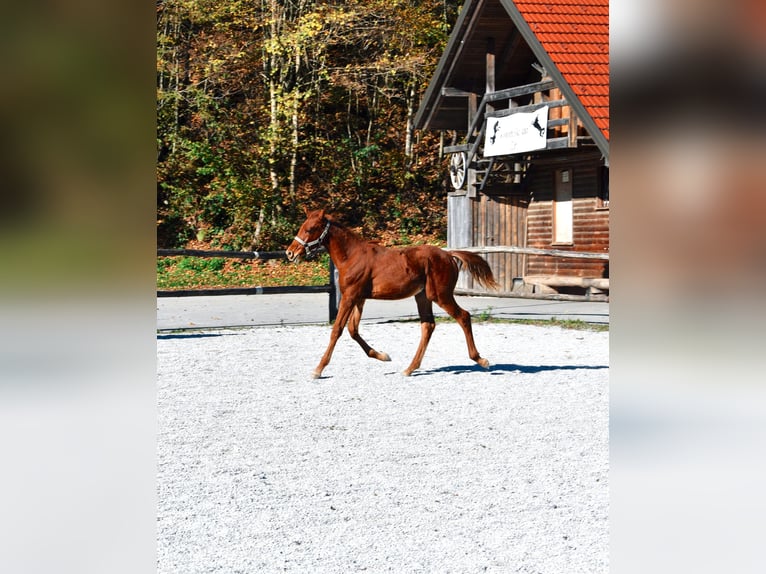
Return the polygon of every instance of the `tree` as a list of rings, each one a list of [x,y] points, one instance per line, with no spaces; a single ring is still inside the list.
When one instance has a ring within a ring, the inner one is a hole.
[[[218,0],[166,0],[158,5],[158,236],[161,244],[182,244],[195,237],[234,247],[277,247],[291,236],[300,214],[298,204],[321,205],[350,214],[350,223],[376,227],[397,225],[391,216],[408,219],[410,227],[433,231],[444,221],[434,213],[442,209],[441,169],[435,156],[435,146],[423,148],[434,136],[424,136],[418,157],[418,142],[412,128],[412,116],[445,43],[450,23],[457,14],[456,2],[428,0],[419,2],[381,1],[263,0],[259,3]]]

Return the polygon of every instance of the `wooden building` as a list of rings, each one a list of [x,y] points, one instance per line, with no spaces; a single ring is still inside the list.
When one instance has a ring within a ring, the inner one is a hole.
[[[415,118],[417,129],[439,130],[451,184],[448,196],[448,248],[471,248],[484,253],[501,285],[501,294],[566,294],[604,297],[608,292],[609,210],[608,168],[609,138],[608,0],[466,0]],[[462,278],[457,288],[464,293],[484,293],[467,278]]]

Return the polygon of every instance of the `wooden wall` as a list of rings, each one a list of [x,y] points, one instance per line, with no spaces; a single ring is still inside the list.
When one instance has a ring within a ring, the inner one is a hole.
[[[601,174],[599,161],[590,160],[583,162],[573,162],[557,164],[538,169],[530,186],[531,200],[528,211],[527,246],[536,248],[605,253],[609,251],[609,209],[603,207],[603,202],[599,195]],[[570,169],[572,181],[573,223],[573,245],[553,245],[553,193],[555,173],[556,169]],[[527,263],[526,275],[556,275],[582,277],[608,277],[608,267],[605,261],[535,256],[529,255]]]
[[[448,247],[452,248],[509,245],[522,246],[526,245],[526,213],[528,200],[517,196],[490,196],[482,194],[475,198],[469,198],[465,196],[448,196]],[[518,254],[492,253],[483,255],[490,265],[496,280],[501,285],[500,292],[510,293],[513,288],[514,279],[523,277],[526,256]],[[479,289],[467,275],[462,273],[457,288],[467,290]]]
[[[602,163],[600,157],[588,154],[563,158],[552,158],[536,163],[525,194],[480,194],[475,198],[451,194],[448,198],[448,248],[512,245],[516,246],[604,253],[609,250],[609,212],[601,198]],[[501,288],[495,294],[512,293],[519,280],[527,276],[552,275],[576,277],[608,277],[608,263],[602,260],[571,259],[537,255],[503,254],[484,254]],[[573,245],[553,244],[553,215],[554,181],[556,170],[570,169],[572,185],[573,227]],[[481,291],[462,273],[457,288],[467,292]]]
[[[473,204],[472,217],[473,221],[472,232],[473,245],[478,247],[507,245],[526,246],[527,228],[527,202],[516,196],[490,196],[481,194]],[[490,265],[502,292],[510,292],[513,287],[513,279],[522,277],[524,273],[525,255],[505,253],[489,253],[483,255]]]

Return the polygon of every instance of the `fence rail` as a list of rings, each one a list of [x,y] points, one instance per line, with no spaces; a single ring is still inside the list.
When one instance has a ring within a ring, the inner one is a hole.
[[[455,250],[460,250],[478,253],[510,253],[540,255],[544,255],[556,257],[586,259],[590,259],[609,260],[609,253],[603,253],[583,252],[560,250],[523,247],[513,246],[482,246],[480,247],[473,247],[455,248]]]
[[[157,290],[156,297],[182,297],[197,296],[242,295],[295,294],[306,293],[328,293],[329,299],[328,308],[329,322],[333,322],[337,315],[340,294],[337,284],[337,271],[330,259],[328,284],[318,286],[268,286],[198,289]],[[225,251],[182,249],[157,249],[157,256],[165,257],[184,256],[208,258],[220,257],[225,258],[261,260],[278,259],[287,259],[284,251],[261,252],[255,251]],[[541,255],[569,258],[609,260],[609,254],[511,246],[460,247],[460,250],[481,253],[511,253]],[[608,289],[608,278],[605,280]]]
[[[285,251],[262,252],[254,251],[226,251],[204,250],[182,249],[157,249],[157,256],[188,256],[208,258],[215,258],[254,259],[262,260],[275,259],[286,259]]]
[[[600,298],[608,300],[608,296],[604,295],[600,291],[609,290],[609,278],[568,277],[564,276],[524,275],[523,282],[544,287],[548,289],[562,287],[578,287],[586,290],[586,295],[572,295],[547,292],[537,293],[516,292],[516,288],[514,287],[512,296],[564,300],[596,300]],[[609,260],[609,253],[582,252],[562,250],[512,246],[483,246],[475,247],[454,248],[461,250],[477,253],[511,253],[527,255],[540,255],[554,257],[599,260]],[[459,288],[460,294],[469,295],[486,295],[486,291]]]
[[[329,280],[327,284],[319,286],[269,286],[199,289],[157,290],[156,297],[175,297],[233,295],[258,295],[281,294],[319,293],[328,293],[329,297],[328,311],[329,317],[329,322],[333,322],[337,316],[339,297],[339,290],[337,286],[337,272],[331,259],[329,269]],[[182,249],[157,249],[157,257],[168,257],[183,256],[209,258],[225,258],[263,260],[276,259],[286,259],[286,251],[261,252],[255,251],[225,251]]]

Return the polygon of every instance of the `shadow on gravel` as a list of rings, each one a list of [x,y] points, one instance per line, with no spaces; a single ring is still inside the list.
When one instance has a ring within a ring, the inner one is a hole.
[[[528,365],[506,364],[495,364],[490,366],[488,370],[476,365],[456,365],[420,371],[416,371],[412,376],[422,376],[434,374],[445,373],[460,374],[474,372],[488,372],[489,374],[514,373],[532,374],[541,372],[554,371],[595,370],[608,369],[607,365],[594,366],[584,365]]]
[[[177,333],[173,334],[157,334],[157,340],[184,339],[194,339],[226,336],[231,334],[215,333]]]

